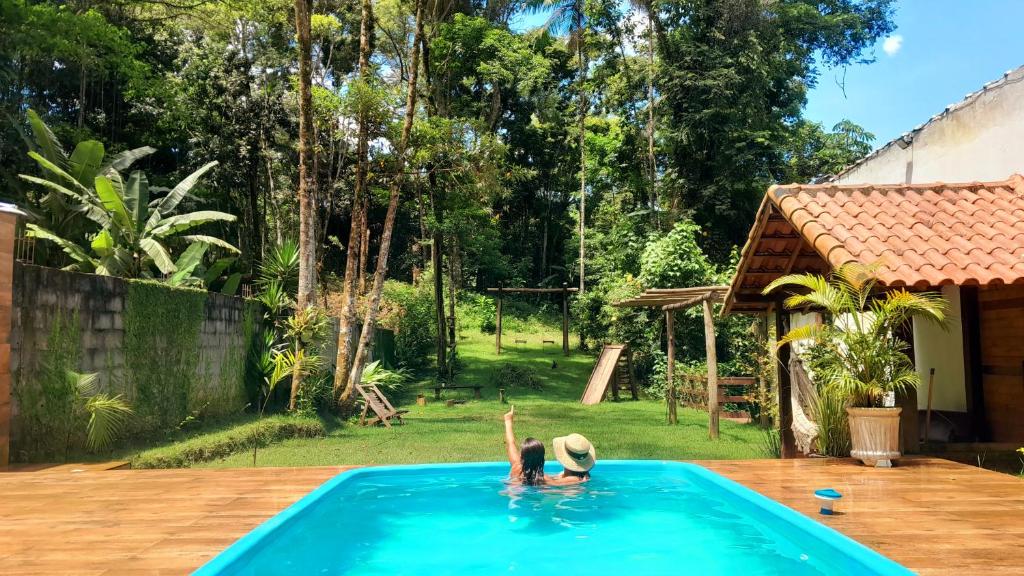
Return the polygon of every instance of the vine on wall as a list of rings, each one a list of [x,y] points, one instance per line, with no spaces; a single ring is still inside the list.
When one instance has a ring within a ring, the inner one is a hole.
[[[124,335],[125,376],[141,429],[145,431],[175,429],[190,413],[190,392],[201,384],[198,379],[201,374],[200,334],[206,311],[207,292],[185,288],[171,288],[159,283],[143,281],[130,281],[128,285],[123,319]]]
[[[124,395],[134,413],[129,422],[129,437],[135,438],[170,433],[192,420],[236,414],[245,409],[259,380],[249,359],[261,339],[261,311],[258,303],[245,301],[237,318],[238,303],[199,290],[171,287],[157,282],[117,280],[117,289],[107,294],[90,281],[77,278],[59,285],[51,282],[50,288],[58,304],[42,303],[27,297],[22,304],[32,311],[21,323],[21,362],[12,392],[17,405],[12,438],[13,458],[23,461],[59,461],[84,449],[87,417],[77,404],[69,373],[99,372],[102,392]],[[63,306],[70,301],[85,302],[82,308],[69,311]],[[123,308],[116,303],[123,296]]]
[[[69,317],[56,316],[47,333],[46,346],[35,358],[35,364],[20,369],[18,385],[13,390],[20,411],[14,424],[19,428],[15,434],[20,440],[17,457],[24,460],[29,453],[35,459],[62,459],[70,447],[83,445],[86,417],[74,408],[74,392],[69,385],[67,374],[78,370],[81,354],[79,319],[76,312]]]

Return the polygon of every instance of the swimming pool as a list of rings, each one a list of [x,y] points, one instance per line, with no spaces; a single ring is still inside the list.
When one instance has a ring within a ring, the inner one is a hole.
[[[515,573],[533,576],[578,574],[817,575],[907,575],[911,571],[827,527],[698,465],[673,462],[639,461],[601,461],[595,469],[593,480],[582,486],[563,488],[530,488],[505,486],[508,463],[398,466],[356,469],[339,474],[229,547],[197,571],[198,575],[335,574],[486,575]]]

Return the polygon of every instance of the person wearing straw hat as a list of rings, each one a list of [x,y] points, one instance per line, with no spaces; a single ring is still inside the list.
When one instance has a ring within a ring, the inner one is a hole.
[[[526,438],[521,446],[517,446],[514,433],[514,405],[504,416],[506,452],[511,466],[509,482],[530,485],[551,485],[558,486],[576,484],[589,481],[589,472],[595,462],[595,450],[589,441],[581,435],[576,434],[555,438],[553,443],[556,458],[565,470],[559,475],[550,475],[543,472],[545,451],[543,443],[533,438]]]
[[[566,436],[553,438],[553,447],[556,459],[563,466],[564,470],[560,477],[566,483],[573,483],[568,481],[573,479],[577,482],[582,482],[589,479],[591,469],[594,465],[596,460],[596,452],[590,441],[582,435],[577,433],[573,433]]]

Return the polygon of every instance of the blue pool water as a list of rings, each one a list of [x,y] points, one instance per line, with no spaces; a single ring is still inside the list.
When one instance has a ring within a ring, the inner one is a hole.
[[[577,574],[698,575],[906,575],[910,571],[838,533],[748,489],[696,465],[670,462],[604,461],[595,468],[591,482],[571,488],[527,488],[504,485],[508,464],[470,464],[367,468],[340,474],[227,549],[197,572],[201,575],[337,575],[475,575],[520,574],[534,576]]]

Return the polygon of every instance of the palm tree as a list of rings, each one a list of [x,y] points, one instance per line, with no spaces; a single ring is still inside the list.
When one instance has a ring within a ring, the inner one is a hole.
[[[945,325],[946,303],[939,294],[927,292],[914,294],[902,288],[876,294],[878,281],[875,275],[876,267],[850,263],[836,269],[829,278],[812,274],[796,274],[784,276],[769,284],[762,292],[767,294],[781,287],[793,287],[803,290],[786,298],[784,305],[790,309],[810,307],[821,309],[827,314],[827,322],[796,327],[780,338],[778,346],[797,341],[812,341],[819,350],[823,362],[816,363],[816,379],[850,401],[855,406],[866,407],[877,406],[885,394],[915,387],[919,384],[919,378],[907,353],[908,345],[899,338],[899,329],[915,317]]]
[[[86,445],[91,450],[100,450],[111,446],[118,436],[122,434],[134,412],[119,394],[113,396],[99,391],[99,377],[98,373],[82,374],[67,371],[66,376],[69,388],[72,392],[74,410],[83,410],[88,416],[86,431]]]
[[[579,287],[581,292],[585,290],[585,236],[586,190],[585,124],[589,107],[586,91],[587,62],[585,48],[588,25],[585,0],[530,0],[527,5],[528,9],[534,12],[551,12],[543,28],[556,33],[568,33],[568,44],[575,48],[578,68],[577,75],[578,105],[578,145],[580,153],[580,194],[579,223],[580,244],[579,249]]]

